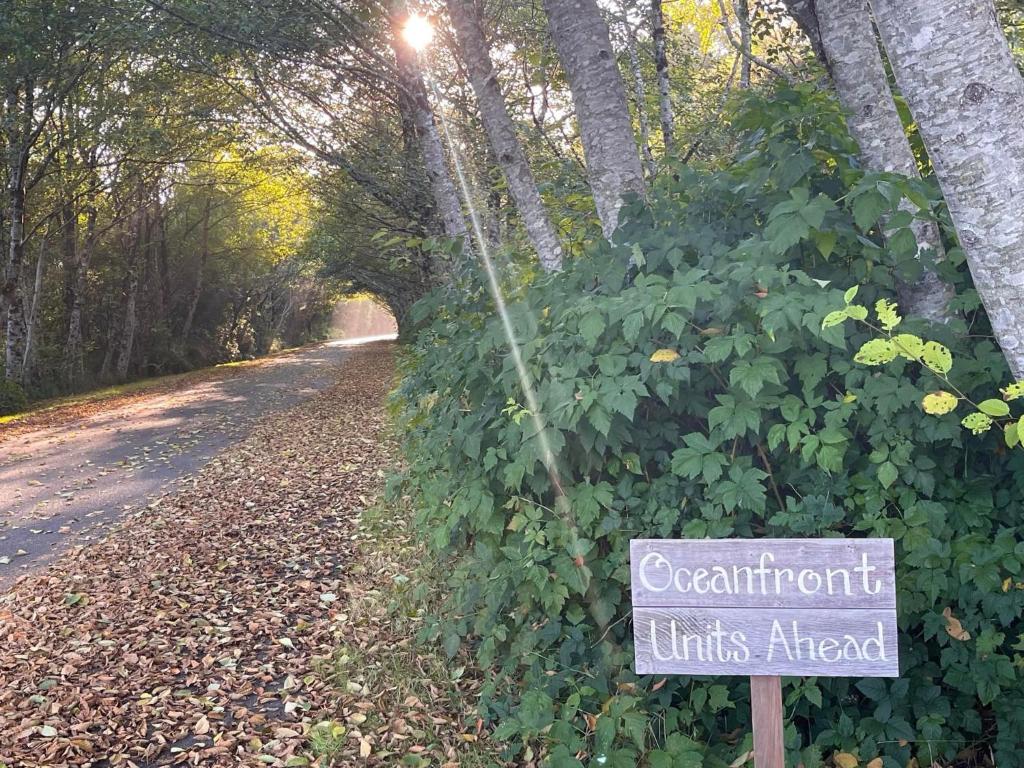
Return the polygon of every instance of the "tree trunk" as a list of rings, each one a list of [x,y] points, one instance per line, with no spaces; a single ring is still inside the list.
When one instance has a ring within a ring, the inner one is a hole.
[[[96,231],[97,211],[94,206],[88,206],[85,243],[81,251],[77,251],[77,238],[71,242],[73,273],[67,285],[67,293],[65,299],[68,310],[68,324],[62,363],[62,371],[65,382],[69,389],[74,389],[80,386],[84,377],[84,361],[82,327],[82,320],[89,263],[96,243],[97,235]],[[66,240],[65,249],[69,245]]]
[[[468,72],[479,107],[482,121],[492,147],[509,187],[509,191],[522,217],[524,225],[542,266],[547,271],[558,271],[562,265],[561,248],[556,231],[549,218],[505,102],[491,59],[476,3],[463,0],[448,0],[447,6],[457,36],[460,53]]]
[[[543,0],[550,32],[570,85],[583,146],[589,183],[605,236],[610,238],[618,225],[618,215],[625,196],[631,193],[643,194],[645,186],[642,169],[633,133],[624,85],[609,38],[608,27],[595,0]]]
[[[10,221],[9,250],[2,289],[3,320],[6,328],[5,355],[5,377],[13,381],[21,382],[23,372],[25,332],[24,298],[21,286],[21,272],[24,259],[26,198],[24,179],[25,166],[17,162],[12,171],[9,194]]]
[[[209,256],[209,230],[211,201],[208,197],[204,203],[200,240],[200,259],[195,274],[195,279],[186,314],[179,336],[179,344],[183,349],[188,342],[198,304],[202,294],[203,284],[203,277]]]
[[[118,347],[115,373],[118,381],[127,381],[131,361],[137,323],[137,297],[139,282],[140,263],[142,259],[142,253],[146,246],[144,242],[143,232],[147,215],[146,210],[140,203],[140,210],[134,215],[133,229],[126,250],[128,265],[121,335]]]
[[[24,352],[24,359],[22,375],[22,385],[28,386],[32,371],[33,356],[42,291],[45,263],[45,254],[48,237],[48,232],[40,244],[36,265],[31,302],[27,317]]]
[[[895,173],[919,179],[919,170],[894,102],[874,31],[867,0],[818,0],[813,8],[796,8],[801,3],[790,0],[790,11],[809,37],[817,36],[825,65],[831,75],[838,97],[847,115],[848,129],[859,146],[859,153],[864,167],[870,171]],[[914,284],[900,286],[901,304],[907,312],[941,322],[949,320],[948,303],[953,295],[952,288],[941,281],[932,270],[926,269]],[[945,257],[938,226],[932,221],[915,220],[911,227],[916,237],[919,256],[930,255],[937,261]],[[914,206],[905,201],[904,209],[914,213]]]
[[[625,28],[626,49],[630,67],[633,89],[633,93],[640,133],[640,143],[641,153],[646,169],[648,179],[653,179],[656,174],[656,167],[650,143],[650,130],[646,107],[646,96],[640,59],[638,52],[636,36],[627,17],[622,21]]]
[[[740,40],[741,54],[739,88],[744,89],[749,89],[751,84],[752,44],[749,5],[747,0],[733,0],[733,8],[736,15],[740,33]]]
[[[1024,380],[1024,216],[1024,120],[1024,83],[1005,40],[991,2],[975,0],[871,0],[875,16],[896,80],[918,125],[973,276],[996,337],[1017,379]]]
[[[448,237],[462,240],[464,253],[472,250],[467,228],[457,190],[448,168],[438,129],[415,54],[401,38],[401,21],[404,16],[404,2],[393,2],[391,22],[392,28],[392,45],[395,53],[400,83],[408,98],[411,117],[415,126],[422,156],[437,211],[441,218],[444,232]]]
[[[665,27],[662,0],[651,0],[651,11],[652,39],[654,46],[656,71],[659,96],[659,113],[665,153],[670,154],[674,148],[674,120],[672,107]]]

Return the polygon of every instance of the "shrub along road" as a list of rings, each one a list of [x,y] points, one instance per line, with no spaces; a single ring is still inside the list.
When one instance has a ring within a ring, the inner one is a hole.
[[[339,383],[300,405],[259,422],[243,440],[211,460],[193,480],[151,509],[129,518],[99,543],[68,551],[43,570],[21,578],[0,602],[0,765],[32,767],[74,765],[306,765],[311,725],[329,715],[345,725],[328,733],[324,748],[386,765],[387,745],[418,749],[417,717],[438,723],[415,696],[403,695],[402,704],[374,717],[373,693],[353,678],[341,687],[354,702],[344,703],[332,685],[339,645],[365,656],[396,654],[409,637],[386,639],[366,623],[367,601],[352,598],[360,579],[392,579],[383,564],[350,573],[358,542],[357,519],[379,493],[391,453],[384,432],[383,399],[392,378],[391,347],[380,343],[351,351],[341,366],[330,371]]]
[[[340,342],[331,342],[279,355],[237,368],[212,369],[216,378],[184,379],[182,389],[143,394],[106,407],[98,402],[83,418],[54,412],[52,424],[28,429],[16,422],[0,430],[0,589],[72,543],[85,543],[102,535],[108,525],[126,511],[151,503],[180,479],[197,470],[216,453],[244,436],[260,416],[288,407],[335,383],[337,366],[352,349]]]

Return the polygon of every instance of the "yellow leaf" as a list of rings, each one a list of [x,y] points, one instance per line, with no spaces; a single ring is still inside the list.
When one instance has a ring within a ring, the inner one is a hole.
[[[946,620],[946,631],[953,639],[961,641],[966,641],[971,639],[971,634],[963,628],[961,622],[952,615],[951,607],[946,607],[943,611],[943,615]]]
[[[922,356],[924,364],[929,368],[937,373],[944,374],[948,373],[952,366],[953,361],[951,353],[948,348],[937,342],[932,341],[926,343],[922,351]]]
[[[890,331],[901,322],[902,318],[896,312],[896,305],[883,298],[876,301],[875,310],[877,315],[882,326],[886,331]]]
[[[985,414],[980,412],[975,412],[965,417],[962,421],[962,426],[969,430],[976,435],[984,433],[990,429],[993,423],[992,418]]]
[[[956,408],[958,402],[958,398],[950,393],[941,390],[926,394],[922,400],[922,408],[926,413],[934,415],[941,415],[946,414],[952,411]]]
[[[729,768],[738,768],[746,763],[754,757],[754,751],[750,750],[739,755],[729,766]]]
[[[677,360],[680,356],[678,352],[672,349],[662,348],[654,352],[650,357],[650,361],[655,363],[670,362]]]
[[[1002,582],[1002,590],[1004,593],[1009,591],[1013,584],[1012,578],[1008,577]]]
[[[1015,400],[1024,396],[1024,382],[1018,382],[1009,385],[1001,390],[1004,400],[1009,401]]]
[[[866,768],[883,768],[883,761],[881,757],[876,757],[867,763]]]
[[[917,336],[910,334],[898,334],[893,337],[893,341],[899,355],[911,360],[920,360],[924,353],[925,343]]]
[[[857,396],[847,391],[843,398],[843,402],[847,404],[853,403],[857,401]]]
[[[865,343],[856,354],[854,357],[854,361],[862,364],[875,365],[891,362],[897,356],[897,352],[893,342],[887,339],[872,339]]]
[[[841,752],[833,755],[833,761],[837,768],[856,768],[859,764],[857,757],[849,753]]]

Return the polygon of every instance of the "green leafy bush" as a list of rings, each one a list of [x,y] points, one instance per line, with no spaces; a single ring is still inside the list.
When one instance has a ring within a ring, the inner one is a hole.
[[[405,358],[403,382],[396,396],[409,460],[403,486],[419,509],[416,524],[450,574],[450,603],[431,630],[451,653],[467,642],[490,675],[479,706],[518,761],[544,755],[553,766],[725,766],[749,749],[749,688],[744,678],[638,677],[633,673],[627,541],[635,537],[890,536],[896,540],[901,679],[792,679],[785,682],[786,740],[793,764],[816,765],[830,752],[849,752],[865,762],[882,755],[887,767],[994,750],[1000,768],[1024,765],[1024,688],[1021,684],[1024,542],[1020,535],[1024,451],[1008,452],[993,435],[975,436],[923,412],[919,404],[932,383],[916,364],[897,360],[878,370],[851,361],[871,331],[821,325],[855,283],[865,304],[896,297],[896,280],[921,268],[904,233],[912,218],[897,209],[904,195],[929,207],[935,195],[927,184],[861,173],[835,105],[810,91],[789,91],[744,110],[734,120],[747,134],[736,160],[726,170],[701,173],[681,167],[653,190],[648,205],[630,205],[614,244],[598,242],[565,272],[528,287],[507,286],[510,315],[536,402],[531,408],[503,327],[479,279],[427,300],[419,308],[425,324]],[[972,290],[964,284],[961,253],[952,247],[942,272],[958,285],[957,320],[932,329],[906,318],[906,332],[926,333],[952,350],[963,390],[991,392],[1009,376]],[[883,245],[878,222],[885,217],[892,231]]]
[[[4,416],[18,413],[26,409],[28,402],[26,394],[23,388],[15,382],[8,379],[0,378],[0,416]]]

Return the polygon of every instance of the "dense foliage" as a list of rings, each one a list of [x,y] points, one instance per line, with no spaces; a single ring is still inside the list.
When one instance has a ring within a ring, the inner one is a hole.
[[[896,540],[901,679],[789,679],[785,683],[786,740],[793,764],[816,765],[832,751],[903,767],[914,754],[923,761],[979,758],[991,748],[1000,767],[1024,765],[1024,688],[1021,684],[1024,542],[1019,538],[1024,451],[1007,451],[999,434],[972,436],[955,419],[924,414],[919,403],[935,382],[907,360],[872,369],[852,361],[871,330],[821,324],[854,284],[864,305],[897,298],[897,278],[919,270],[904,197],[930,210],[936,204],[930,186],[861,172],[840,115],[829,99],[810,90],[790,90],[763,101],[751,96],[734,121],[746,133],[735,159],[725,170],[701,173],[682,166],[660,178],[648,204],[634,202],[612,244],[598,240],[565,271],[522,290],[508,285],[509,313],[536,400],[533,409],[519,377],[505,330],[481,279],[468,278],[454,295],[439,291],[419,306],[424,321],[397,395],[409,461],[403,484],[419,510],[416,523],[451,576],[449,606],[432,629],[451,653],[467,642],[491,677],[480,710],[518,760],[546,754],[553,766],[724,766],[749,748],[749,692],[745,679],[634,676],[629,603],[628,540],[635,537],[890,536]],[[908,317],[903,326],[953,350],[956,380],[965,393],[987,397],[1010,379],[954,246],[941,270],[958,288],[956,320],[930,329]]]
[[[8,415],[20,412],[27,406],[28,400],[26,394],[19,384],[5,379],[0,381],[0,416]]]

